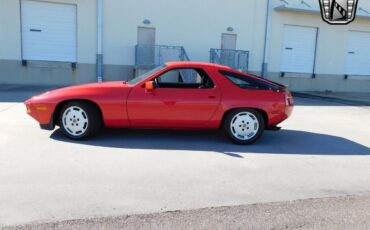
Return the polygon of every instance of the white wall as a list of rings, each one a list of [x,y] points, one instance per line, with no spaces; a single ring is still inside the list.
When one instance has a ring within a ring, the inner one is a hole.
[[[160,45],[171,45],[184,46],[191,60],[209,62],[209,48],[221,48],[221,34],[227,32],[226,27],[233,27],[237,36],[237,49],[250,51],[250,71],[261,72],[264,44],[264,35],[267,0],[155,0],[136,0],[132,1],[112,0],[104,0],[103,48],[106,79],[126,79],[132,76],[132,67],[135,57],[134,48],[137,42],[137,27],[142,25],[144,18],[151,21],[150,27],[156,27],[156,43]],[[77,56],[78,66],[76,71],[70,69],[62,70],[51,66],[47,71],[43,68],[21,66],[20,0],[0,0],[0,52],[1,82],[34,82],[38,84],[46,79],[51,83],[60,82],[67,84],[79,82],[95,80],[96,38],[96,16],[97,12],[95,0],[38,0],[40,1],[57,2],[69,4],[77,4]],[[356,21],[346,26],[331,26],[322,21],[320,13],[284,12],[274,10],[272,15],[271,38],[269,62],[269,73],[280,73],[283,43],[283,28],[285,24],[292,25],[316,27],[319,29],[315,73],[323,75],[328,79],[334,75],[342,82],[345,71],[348,39],[348,31],[352,30],[361,31],[370,31],[370,18],[357,17]],[[300,85],[300,89],[317,89],[324,85],[333,84],[321,81],[319,77],[314,80],[310,79],[304,80],[300,79],[294,80]],[[356,82],[351,89],[349,81],[341,83],[343,89],[356,90],[359,84],[363,85],[370,83],[368,79],[365,84]],[[370,0],[360,0],[360,7],[370,10]],[[304,0],[309,4],[318,6],[318,0]],[[279,0],[272,0],[275,7],[284,4]],[[285,0],[293,4],[301,4],[301,0]],[[11,69],[9,62],[13,62]]]
[[[78,47],[77,45],[78,50],[77,52],[78,62],[81,63],[95,64],[96,61],[97,43],[96,35],[97,31],[97,19],[96,14],[97,16],[96,1],[94,0],[71,0],[77,2],[77,19],[78,23],[77,27],[78,33],[77,31],[78,37]]]
[[[209,61],[209,48],[220,48],[221,44],[221,33],[226,32],[226,28],[230,26],[234,28],[234,33],[238,34],[237,43],[237,49],[248,50],[251,52],[251,61],[250,66],[253,71],[260,71],[262,60],[264,28],[266,1],[256,0],[234,0],[226,2],[223,0],[188,0],[184,1],[162,0],[153,1],[143,0],[128,1],[104,0],[104,47],[105,63],[109,64],[124,65],[134,65],[134,47],[137,42],[137,27],[142,25],[143,19],[149,19],[151,23],[150,27],[156,27],[156,43],[160,45],[175,45],[184,46],[191,60],[198,61]]]
[[[15,60],[21,60],[21,36],[20,30],[21,32],[20,25],[20,10],[19,1],[11,0],[1,0],[0,3],[0,59]]]
[[[318,34],[315,72],[321,74],[344,75],[346,68],[346,63],[348,40],[348,35],[350,30],[366,31],[370,31],[370,18],[365,18],[357,17],[355,21],[348,25],[335,26],[330,25],[323,21],[319,13],[292,12],[278,11],[274,11],[272,19],[271,43],[270,45],[269,72],[280,72],[281,68],[281,62],[283,47],[283,37],[284,39],[283,29],[284,25],[291,25],[315,27],[318,27]],[[367,1],[360,1],[360,6],[370,10],[370,1],[366,0]],[[317,0],[306,0],[306,2],[314,6],[319,7]],[[274,5],[277,6],[283,3],[279,0],[275,0]],[[290,2],[301,2],[299,1],[287,0]]]

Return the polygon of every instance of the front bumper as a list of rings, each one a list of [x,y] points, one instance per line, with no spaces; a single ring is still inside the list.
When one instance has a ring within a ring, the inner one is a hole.
[[[55,126],[54,120],[53,117],[54,117],[52,113],[51,115],[50,122],[46,124],[41,124],[40,122],[40,128],[44,130],[54,130]]]
[[[26,106],[27,110],[27,114],[29,115],[37,121],[39,122],[41,130],[42,129],[49,130],[53,130],[55,127],[55,122],[53,118],[53,112],[51,112],[55,109],[48,105],[42,104],[35,104],[30,101],[32,100],[29,100],[24,103]]]

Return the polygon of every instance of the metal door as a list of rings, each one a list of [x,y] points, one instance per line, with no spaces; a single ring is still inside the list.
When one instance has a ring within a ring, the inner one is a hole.
[[[221,49],[222,49],[221,54],[221,64],[229,66],[235,68],[235,55],[236,45],[237,35],[235,34],[228,34],[224,33],[222,34]]]
[[[137,53],[138,57],[137,57],[141,64],[142,63],[146,63],[153,66],[155,65],[155,28],[143,27],[138,27],[138,35],[137,40],[138,48]]]

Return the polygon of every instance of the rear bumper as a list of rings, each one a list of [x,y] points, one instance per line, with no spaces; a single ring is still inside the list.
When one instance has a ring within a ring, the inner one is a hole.
[[[284,121],[291,116],[291,115],[293,111],[294,106],[292,105],[286,106],[288,105],[284,105],[284,107],[277,111],[273,113],[269,114],[269,122],[267,126],[268,127],[273,127],[279,124]]]

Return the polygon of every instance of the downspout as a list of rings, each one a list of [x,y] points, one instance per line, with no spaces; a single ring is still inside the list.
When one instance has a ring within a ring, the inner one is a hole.
[[[97,0],[97,45],[96,64],[96,75],[98,83],[103,81],[103,56],[102,49],[103,41],[102,37],[103,23],[103,0]]]
[[[262,77],[265,78],[267,77],[268,73],[268,67],[269,55],[270,41],[271,27],[271,23],[272,13],[273,7],[272,0],[267,0],[267,8],[265,24],[265,30],[264,49],[263,57],[262,72]]]

